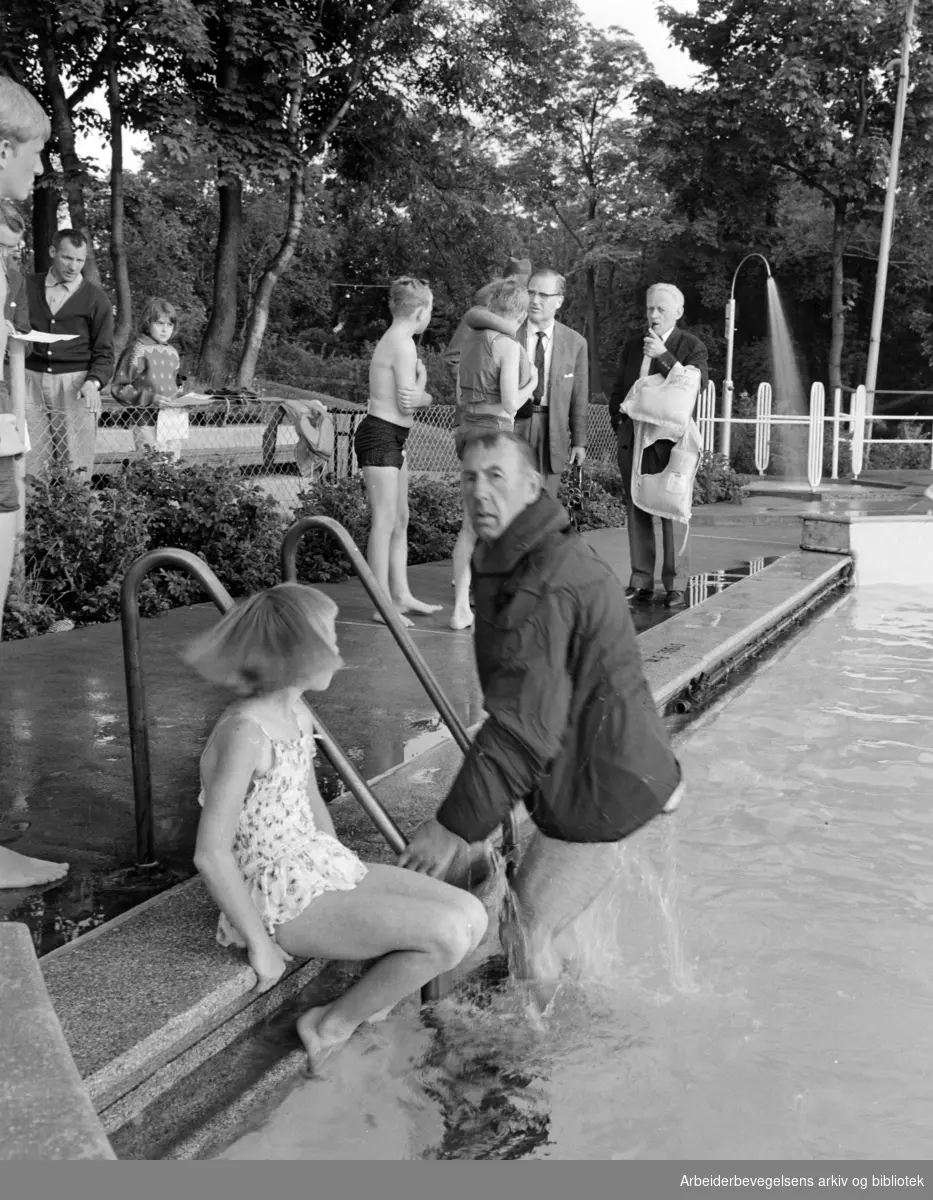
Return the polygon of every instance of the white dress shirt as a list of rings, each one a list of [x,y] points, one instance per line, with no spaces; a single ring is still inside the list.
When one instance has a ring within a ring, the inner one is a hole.
[[[550,372],[553,347],[553,334],[555,322],[553,320],[548,327],[539,329],[533,328],[529,322],[526,328],[526,352],[534,366],[539,332],[544,333],[544,373],[543,390],[539,404],[545,408],[548,404]]]

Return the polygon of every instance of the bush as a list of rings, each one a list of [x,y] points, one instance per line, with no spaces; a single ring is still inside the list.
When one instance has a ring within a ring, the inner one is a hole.
[[[27,479],[27,522],[24,545],[25,588],[21,595],[26,604],[53,611],[56,618],[66,617],[82,624],[110,620],[119,614],[121,578],[132,562],[149,548],[149,516],[145,497],[130,487],[124,477],[117,477],[110,488],[95,491],[85,479],[63,474],[46,480]]]
[[[274,500],[235,468],[224,464],[176,464],[166,455],[148,455],[127,466],[121,475],[103,481],[102,492],[116,486],[143,498],[149,517],[148,548],[177,547],[199,554],[216,570],[233,596],[249,594],[278,582],[279,552],[286,524]],[[178,603],[192,603],[203,597],[199,584],[186,575],[170,573],[169,589]]]
[[[722,454],[702,454],[694,484],[693,507],[720,502],[742,503],[744,496],[744,481],[731,464]]]

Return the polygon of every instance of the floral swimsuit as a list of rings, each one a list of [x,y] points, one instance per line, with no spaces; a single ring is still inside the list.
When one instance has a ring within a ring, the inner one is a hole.
[[[314,898],[329,891],[354,889],[365,876],[368,870],[356,854],[331,835],[317,830],[307,790],[315,752],[313,736],[304,731],[293,741],[272,737],[255,718],[249,718],[271,743],[273,762],[267,773],[251,781],[237,825],[233,846],[234,854],[255,905],[268,932],[274,937],[275,927],[296,918]],[[226,916],[221,914],[216,938],[221,945],[245,946],[244,940]],[[204,806],[203,788],[198,801]]]

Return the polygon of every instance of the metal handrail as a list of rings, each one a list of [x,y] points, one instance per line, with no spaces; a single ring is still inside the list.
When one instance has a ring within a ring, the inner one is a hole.
[[[141,653],[141,622],[138,599],[139,585],[148,574],[159,568],[183,569],[194,577],[219,610],[226,614],[234,605],[234,601],[208,564],[196,555],[183,549],[165,548],[145,553],[131,565],[124,578],[121,590],[121,616],[135,806],[137,863],[142,866],[156,864],[152,812],[153,807],[147,712]],[[316,740],[344,783],[396,853],[401,853],[407,845],[405,837],[327,730],[307,699],[303,696],[316,730]],[[441,998],[441,983],[436,978],[423,986],[420,997],[425,1004]]]
[[[332,518],[321,516],[306,516],[295,521],[286,532],[280,555],[282,580],[286,582],[297,582],[297,554],[300,542],[307,533],[317,529],[328,533],[337,541],[406,658],[409,664],[464,754],[470,750],[471,740],[463,723],[441,688],[439,683],[400,618],[396,608],[384,591],[346,528]],[[515,814],[512,810],[502,824],[502,850],[510,875],[514,872],[518,830]]]
[[[140,617],[138,601],[138,589],[143,579],[153,570],[166,567],[185,570],[195,578],[218,609],[224,613],[233,607],[234,601],[206,562],[189,551],[167,548],[146,553],[131,565],[124,578],[121,595],[121,611],[137,833],[137,859],[140,866],[155,863],[150,760],[147,713],[141,658]],[[316,740],[344,783],[396,853],[401,853],[407,844],[403,834],[350,762],[306,698],[304,698],[317,732]]]

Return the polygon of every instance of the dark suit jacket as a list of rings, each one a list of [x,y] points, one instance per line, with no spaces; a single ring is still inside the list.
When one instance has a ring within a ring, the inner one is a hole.
[[[613,429],[617,431],[619,449],[623,452],[631,450],[634,442],[634,425],[630,418],[621,410],[621,406],[630,389],[639,377],[643,356],[643,346],[645,334],[641,333],[625,341],[619,362],[619,372],[609,398],[609,416]],[[706,388],[708,381],[707,348],[700,339],[675,326],[667,338],[665,354],[653,360],[649,374],[668,374],[675,363],[699,368],[701,375],[701,391]],[[646,458],[642,466],[643,473],[654,474],[664,470],[669,462],[673,441],[659,440],[645,451]]]
[[[553,342],[548,387],[548,406],[549,410],[548,431],[552,472],[561,473],[568,462],[571,446],[587,446],[587,417],[589,396],[588,349],[586,339],[568,326],[555,322],[553,329]],[[516,336],[521,345],[526,345],[527,321],[519,329]],[[528,355],[534,362],[534,354]]]

